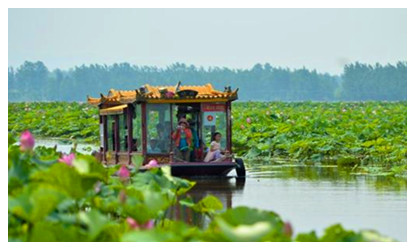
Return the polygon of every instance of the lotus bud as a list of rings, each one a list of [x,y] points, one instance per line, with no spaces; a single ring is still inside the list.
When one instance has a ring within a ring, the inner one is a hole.
[[[133,219],[134,218],[128,217],[126,220],[127,223],[131,229],[137,229],[139,228],[139,224]]]
[[[20,141],[20,147],[21,151],[29,151],[33,149],[35,144],[35,141],[33,135],[29,132],[31,131],[26,130],[21,134]]]
[[[75,154],[73,153],[72,153],[68,155],[67,154],[63,154],[63,156],[57,161],[64,163],[69,166],[72,166],[72,163],[75,158]]]
[[[154,167],[158,166],[158,162],[154,159],[150,160],[150,162],[148,164],[148,166]]]
[[[127,180],[130,176],[130,172],[126,166],[124,165],[123,164],[118,172],[118,176],[119,176],[121,180]]]
[[[292,226],[290,222],[285,222],[283,228],[283,234],[289,237],[291,237],[293,234],[293,230]]]
[[[150,229],[154,228],[154,220],[150,220],[145,223],[140,225],[140,228],[145,229]]]

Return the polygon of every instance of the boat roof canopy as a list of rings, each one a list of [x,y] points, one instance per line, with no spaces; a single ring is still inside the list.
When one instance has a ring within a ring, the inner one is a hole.
[[[215,90],[210,82],[204,85],[195,86],[191,85],[184,85],[182,86],[180,82],[174,86],[153,86],[146,84],[138,89],[132,90],[117,90],[111,89],[106,96],[101,93],[99,98],[93,98],[88,96],[87,99],[88,103],[95,105],[105,104],[110,106],[127,104],[137,102],[160,103],[183,103],[218,102],[235,101],[238,97],[237,93],[239,89],[233,90],[229,87],[225,87],[224,91]],[[113,113],[113,110],[109,111]]]
[[[125,108],[127,108],[127,104],[123,104],[121,105],[113,106],[108,108],[104,108],[99,110],[100,115],[108,115],[123,114]]]

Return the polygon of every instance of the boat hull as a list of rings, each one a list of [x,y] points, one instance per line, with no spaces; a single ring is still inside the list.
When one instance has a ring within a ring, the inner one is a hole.
[[[219,163],[175,163],[171,164],[171,174],[174,176],[225,176],[231,171],[236,168],[236,164],[233,162],[223,162]]]

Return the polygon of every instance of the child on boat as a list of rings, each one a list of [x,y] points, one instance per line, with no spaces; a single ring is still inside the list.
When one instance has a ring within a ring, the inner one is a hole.
[[[219,161],[225,157],[223,156],[225,155],[221,154],[221,147],[220,143],[221,137],[221,133],[217,132],[215,132],[213,136],[213,140],[210,145],[209,151],[207,153],[205,157],[204,162]]]

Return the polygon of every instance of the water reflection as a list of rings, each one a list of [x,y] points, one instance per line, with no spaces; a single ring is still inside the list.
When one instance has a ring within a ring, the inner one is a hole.
[[[68,140],[62,139],[53,139],[47,138],[49,139],[36,139],[35,147],[41,146],[50,147],[52,147],[51,148],[56,146],[57,151],[68,154],[75,146],[77,152],[79,152],[83,154],[91,154],[94,150],[97,151],[99,150],[99,146],[91,144],[83,143],[77,143],[76,141],[67,139]]]
[[[359,182],[363,182],[367,185],[379,191],[399,191],[407,189],[407,179],[405,178],[389,176],[378,176],[356,175],[352,172],[350,168],[342,168],[335,166],[308,166],[299,164],[287,163],[281,163],[278,165],[265,165],[258,163],[251,163],[249,166],[249,177],[262,179],[263,178],[293,179],[301,181],[306,181],[317,182],[328,181],[334,184],[338,183],[349,184],[353,184]]]
[[[242,194],[245,184],[245,178],[224,177],[216,178],[218,177],[198,178],[193,177],[188,179],[196,182],[196,184],[185,196],[179,198],[191,197],[194,202],[196,203],[208,195],[213,195],[219,199],[223,205],[224,209],[228,209],[233,207],[232,199],[234,195]],[[191,225],[194,225],[203,228],[209,224],[209,218],[193,211],[191,208],[181,205],[178,202],[174,207],[170,208],[167,213],[167,218],[177,220],[181,220]]]
[[[247,177],[245,182],[237,182],[235,178],[205,178],[193,179],[198,183],[188,194],[196,202],[209,194],[214,195],[221,200],[225,208],[240,206],[249,206],[274,211],[293,224],[296,232],[304,232],[315,230],[321,234],[326,227],[335,223],[342,223],[345,227],[356,230],[365,229],[374,229],[378,231],[401,241],[406,241],[406,179],[382,176],[361,176],[351,174],[350,169],[344,169],[333,166],[308,166],[286,162],[279,162],[274,165],[267,165],[256,162],[247,164]],[[209,224],[209,218],[199,215],[186,207],[177,205],[170,211],[169,218],[182,220],[190,224],[203,227]],[[237,175],[231,171],[230,175]]]

